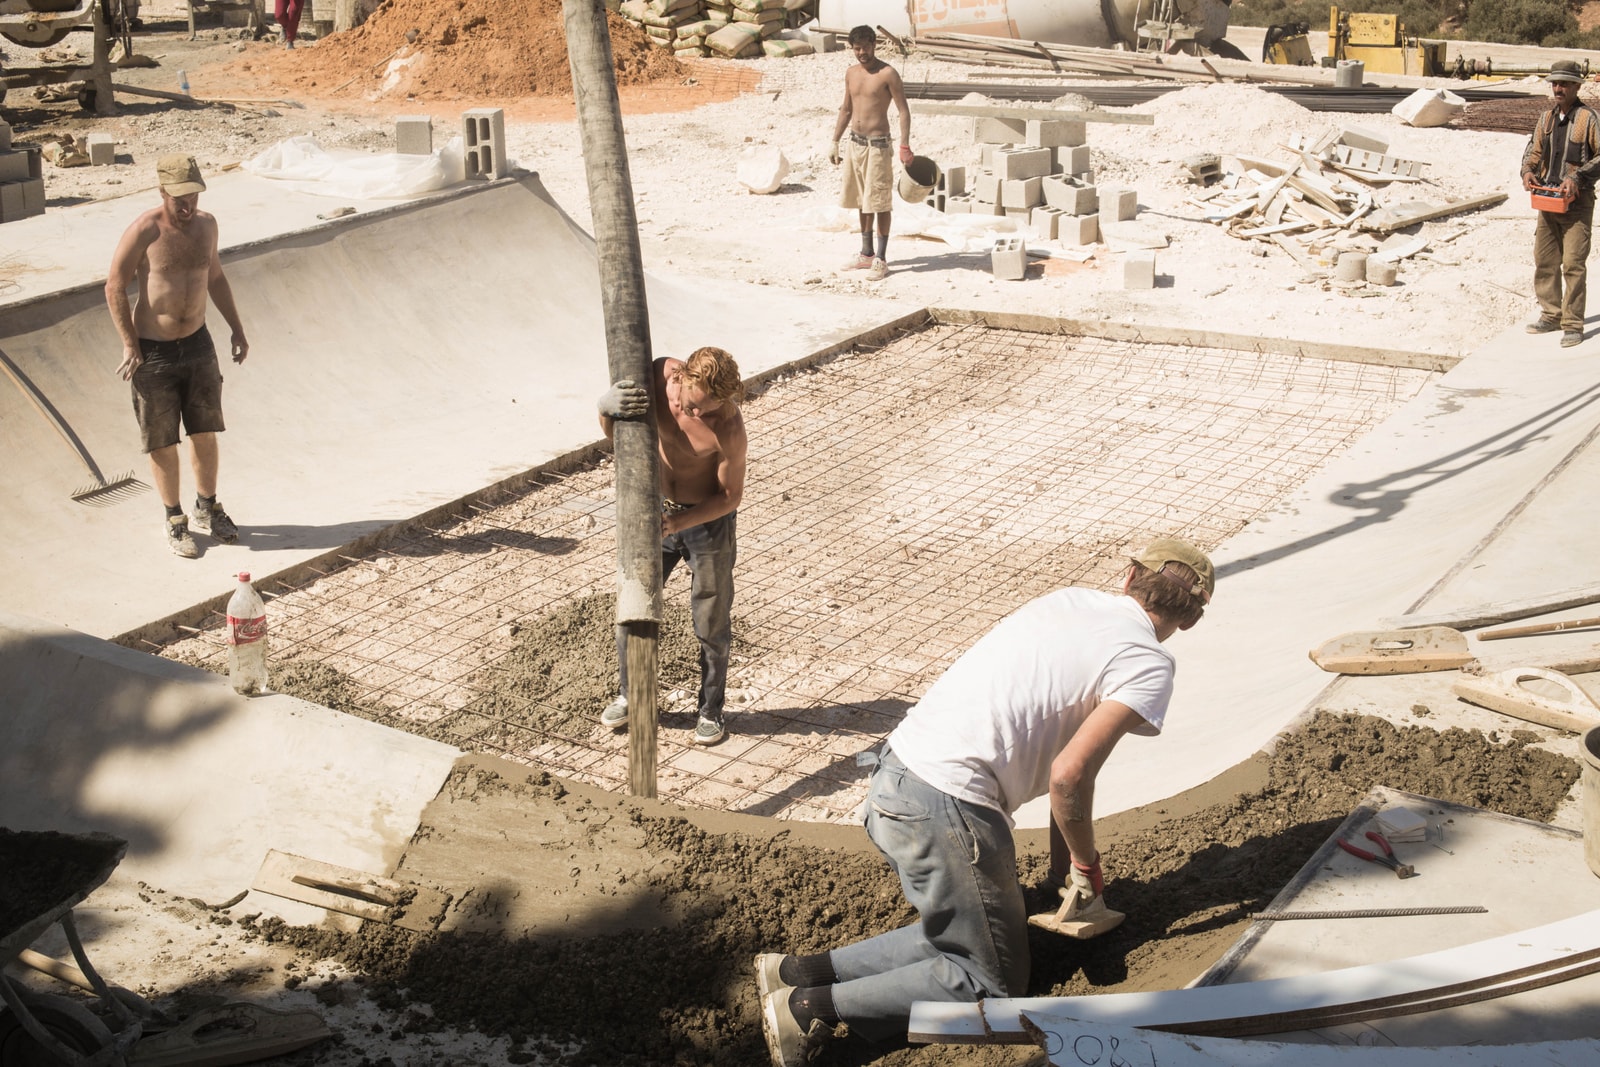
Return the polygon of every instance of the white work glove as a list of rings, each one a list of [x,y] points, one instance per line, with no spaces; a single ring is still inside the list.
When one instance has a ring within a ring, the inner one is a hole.
[[[829,154],[829,160],[831,164],[837,165],[841,163],[840,142],[836,140],[831,143]]]
[[[600,415],[613,420],[637,419],[643,417],[648,409],[648,391],[630,379],[624,379],[616,382],[598,398],[597,407]]]

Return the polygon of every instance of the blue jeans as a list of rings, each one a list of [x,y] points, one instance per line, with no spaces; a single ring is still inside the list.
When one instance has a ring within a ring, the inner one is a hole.
[[[905,1040],[912,1005],[916,1000],[974,1002],[981,998],[1023,995],[1030,970],[1025,904],[1017,876],[1014,842],[1006,818],[998,811],[963,802],[925,783],[887,749],[870,784],[865,822],[867,832],[900,878],[907,900],[919,912],[921,922],[830,952],[830,959],[839,982],[832,987],[834,1007],[852,1031],[874,1041]]]
[[[734,597],[733,572],[737,556],[736,512],[668,536],[662,539],[662,566],[664,583],[679,561],[687,561],[691,571],[691,613],[694,632],[700,644],[699,662],[701,678],[698,705],[700,716],[722,722],[731,642],[731,609]],[[620,626],[616,633],[622,693],[628,692],[624,635]]]

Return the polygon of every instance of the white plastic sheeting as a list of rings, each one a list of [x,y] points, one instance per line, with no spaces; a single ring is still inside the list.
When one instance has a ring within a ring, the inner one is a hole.
[[[297,191],[338,198],[376,200],[413,198],[466,180],[462,138],[454,137],[445,146],[428,155],[398,154],[373,155],[352,150],[323,148],[310,134],[302,134],[276,143],[242,164],[242,169],[258,177],[289,183]]]

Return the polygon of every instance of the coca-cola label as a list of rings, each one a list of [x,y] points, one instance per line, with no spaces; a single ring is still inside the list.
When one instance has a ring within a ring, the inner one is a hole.
[[[265,615],[253,618],[239,618],[229,615],[227,619],[228,627],[228,643],[232,645],[241,645],[257,642],[267,635],[267,620]]]

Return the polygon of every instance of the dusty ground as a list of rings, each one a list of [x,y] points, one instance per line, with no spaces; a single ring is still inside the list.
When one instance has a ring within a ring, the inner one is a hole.
[[[97,965],[175,1014],[227,997],[319,1009],[341,1034],[339,1041],[279,1059],[282,1064],[395,1065],[448,1063],[757,1064],[764,1058],[748,960],[758,950],[821,948],[906,921],[898,893],[858,829],[669,811],[483,758],[457,776],[428,813],[400,873],[451,890],[458,898],[446,931],[423,939],[372,924],[354,933],[289,929],[255,920],[250,898],[227,909],[148,887],[94,898],[82,921],[102,934]],[[1151,293],[1123,293],[1112,257],[1011,285],[994,282],[980,258],[931,241],[896,240],[896,271],[875,292],[908,302],[1167,323],[1457,354],[1529,313],[1528,214],[1517,201],[1479,215],[1426,224],[1433,258],[1408,262],[1397,289],[1360,297],[1305,281],[1283,256],[1260,257],[1193,216],[1176,163],[1195,149],[1266,154],[1289,133],[1338,121],[1243,87],[1193,89],[1148,106],[1157,128],[1093,126],[1090,139],[1101,176],[1138,186],[1144,216],[1173,237],[1159,262],[1167,283]],[[1218,956],[1374,783],[1548,820],[1577,776],[1573,763],[1529,746],[1533,733],[1499,736],[1394,726],[1380,719],[1322,716],[1208,793],[1106,821],[1112,901],[1130,913],[1124,928],[1086,945],[1035,935],[1031,992],[1081,992],[1180,986]],[[826,291],[865,292],[866,284],[832,270],[855,239],[830,229],[834,175],[824,156],[846,57],[801,60],[694,65],[693,82],[624,90],[631,164],[647,264],[653,269]],[[512,157],[538,172],[575,219],[587,220],[587,192],[569,100],[476,98],[458,89],[432,96],[375,95],[383,68],[335,89],[293,73],[299,58],[218,30],[190,45],[172,22],[153,21],[139,47],[162,65],[118,77],[171,90],[184,68],[196,95],[281,101],[202,110],[131,101],[114,120],[81,118],[69,104],[5,103],[20,142],[105,128],[122,140],[117,167],[47,172],[50,208],[152,189],[153,159],[171,149],[194,151],[209,168],[231,165],[294,133],[313,132],[327,145],[381,151],[392,145],[391,116],[431,111],[441,131],[468,105],[506,105]],[[1458,196],[1513,189],[1521,135],[1408,130],[1384,115],[1352,120],[1391,135],[1400,154],[1428,160],[1437,192]],[[751,140],[779,145],[794,164],[786,187],[772,198],[747,195],[732,182],[737,153]],[[971,161],[964,120],[928,117],[913,128],[917,150],[953,163]],[[923,1049],[891,1053],[887,1064],[1028,1063],[1028,1050]],[[573,617],[592,662],[604,661],[604,627],[576,604]],[[330,706],[358,699],[311,663],[302,669]],[[909,80],[956,80],[965,69],[896,59]],[[572,660],[533,648],[526,669],[556,675]],[[1042,843],[1030,834],[1022,870],[1025,885],[1039,881]],[[876,1051],[845,1042],[824,1062],[861,1064]],[[727,100],[755,71],[762,91]]]

